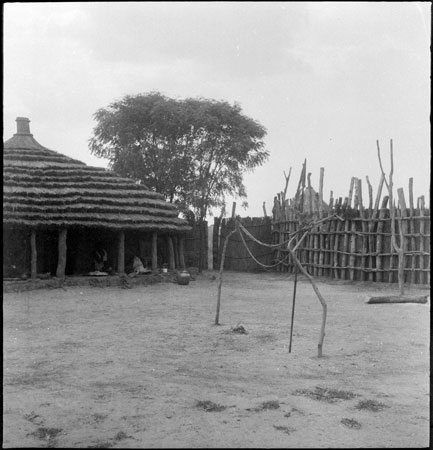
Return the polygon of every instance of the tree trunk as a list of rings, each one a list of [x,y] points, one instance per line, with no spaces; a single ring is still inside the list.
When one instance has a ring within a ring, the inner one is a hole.
[[[67,253],[67,246],[66,242],[67,236],[67,228],[63,228],[59,231],[58,254],[58,263],[56,273],[56,277],[61,279],[65,279],[65,273]]]
[[[201,218],[198,223],[199,227],[199,245],[198,264],[198,272],[201,273],[203,268],[203,254],[202,256],[203,250],[203,225],[204,219]]]
[[[366,302],[369,304],[395,303],[419,303],[423,304],[427,303],[428,299],[428,295],[420,296],[409,296],[405,297],[400,295],[398,296],[388,296],[372,297]]]

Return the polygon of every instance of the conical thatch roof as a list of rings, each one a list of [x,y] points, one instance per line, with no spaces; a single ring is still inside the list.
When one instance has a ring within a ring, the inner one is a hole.
[[[149,190],[145,186],[136,184],[130,179],[121,177],[105,169],[90,166],[44,147],[35,140],[30,132],[29,122],[28,118],[17,118],[17,133],[4,143],[3,159],[4,163],[3,176],[4,184],[3,207],[3,221],[4,225],[49,226],[67,227],[72,226],[99,227],[117,230],[158,230],[168,232],[183,232],[191,229],[186,221],[178,217],[178,212],[175,206],[165,201],[163,195]]]

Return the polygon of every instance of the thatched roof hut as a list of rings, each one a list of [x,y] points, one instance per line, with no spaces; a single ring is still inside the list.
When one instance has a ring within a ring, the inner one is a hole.
[[[186,221],[178,217],[179,213],[174,205],[165,201],[163,195],[152,191],[128,178],[123,178],[103,168],[92,167],[47,148],[38,143],[30,132],[29,119],[20,117],[17,119],[17,133],[4,143],[4,166],[3,225],[9,232],[8,236],[21,232],[21,241],[28,233],[30,242],[26,249],[27,257],[23,258],[29,260],[33,277],[38,270],[37,262],[33,260],[39,252],[35,241],[38,233],[47,241],[47,234],[59,233],[57,243],[59,249],[56,276],[64,276],[68,255],[63,255],[60,247],[73,247],[76,254],[77,240],[87,235],[85,247],[101,239],[108,242],[118,241],[118,251],[113,259],[117,259],[117,272],[124,273],[124,254],[125,234],[138,237],[135,241],[135,247],[142,245],[137,241],[152,241],[152,266],[155,270],[157,263],[157,236],[162,235],[168,240],[169,264],[174,265],[174,258],[171,238],[176,237],[175,242],[181,242],[181,238],[190,228]],[[131,253],[140,254],[138,249]],[[75,254],[76,259],[84,256]]]

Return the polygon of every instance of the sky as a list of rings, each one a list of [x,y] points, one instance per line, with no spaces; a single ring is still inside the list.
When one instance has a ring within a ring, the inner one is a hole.
[[[237,213],[242,216],[261,217],[265,201],[267,213],[271,214],[274,196],[285,188],[285,176],[291,168],[288,197],[294,196],[305,158],[313,187],[318,191],[320,168],[324,167],[324,200],[328,202],[331,189],[335,198],[348,196],[351,177],[362,178],[364,199],[368,198],[366,176],[371,182],[375,197],[380,177],[376,141],[380,143],[382,158],[386,175],[390,168],[389,147],[392,138],[394,151],[394,188],[403,187],[407,200],[409,177],[413,178],[415,200],[423,194],[429,203],[430,179],[430,76],[431,2],[112,2],[4,3],[3,139],[9,139],[16,131],[16,117],[28,117],[34,138],[43,145],[92,166],[107,167],[108,162],[92,155],[87,145],[95,124],[93,113],[124,96],[156,91],[173,98],[201,97],[240,104],[244,114],[262,124],[267,130],[265,145],[270,154],[269,161],[244,176],[249,208],[241,209],[242,200],[227,198],[229,215],[233,199],[238,202]]]

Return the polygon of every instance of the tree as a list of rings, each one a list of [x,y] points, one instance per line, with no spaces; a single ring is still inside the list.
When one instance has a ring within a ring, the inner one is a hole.
[[[101,108],[93,115],[97,123],[89,143],[90,151],[97,156],[109,159],[109,168],[123,176],[131,178],[164,195],[168,201],[172,202],[176,201],[181,203],[181,209],[184,209],[184,186],[189,182],[191,159],[192,155],[187,150],[187,144],[185,138],[190,130],[183,119],[180,105],[174,100],[168,99],[158,93],[153,93],[146,95],[126,96],[119,101],[111,103],[108,108]]]
[[[265,128],[257,122],[243,114],[240,105],[202,98],[171,99],[157,92],[127,96],[97,111],[94,116],[97,123],[89,143],[92,154],[108,159],[111,169],[124,176],[130,177],[152,189],[165,195],[168,201],[177,203],[181,211],[186,215],[192,210],[199,223],[203,222],[213,207],[223,206],[226,195],[242,198],[248,197],[242,180],[244,174],[263,164],[270,155],[264,147]],[[203,266],[199,260],[199,270]]]

